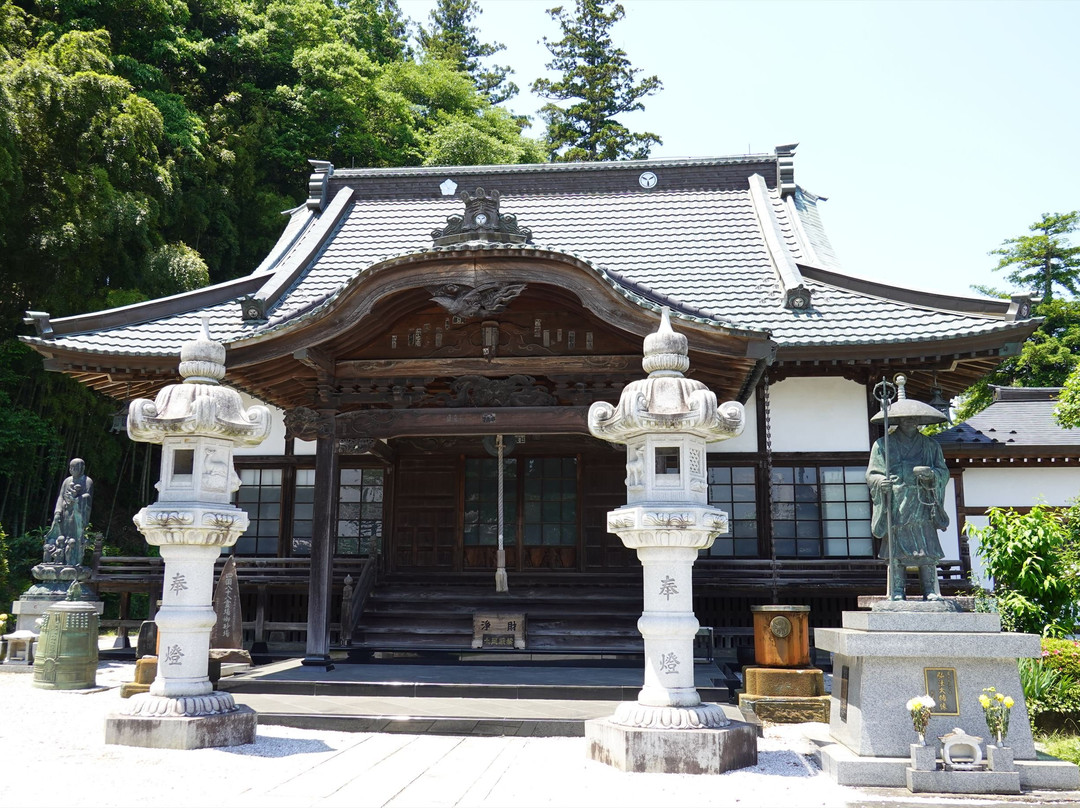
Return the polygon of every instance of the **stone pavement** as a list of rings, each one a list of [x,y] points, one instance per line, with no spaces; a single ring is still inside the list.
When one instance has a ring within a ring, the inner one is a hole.
[[[583,738],[348,732],[260,725],[255,745],[188,751],[105,746],[104,716],[120,707],[118,684],[131,678],[131,664],[102,662],[99,668],[97,691],[46,691],[33,688],[28,673],[0,675],[0,740],[6,776],[0,806],[98,806],[215,806],[273,808],[277,806],[515,806],[579,806],[623,808],[666,806],[873,806],[911,808],[951,804],[986,806],[1045,805],[1080,806],[1080,794],[1034,793],[1019,799],[964,800],[920,799],[902,790],[858,790],[835,785],[813,765],[814,742],[808,735],[825,730],[822,724],[770,729],[760,741],[759,766],[715,776],[632,774],[620,772],[586,758]],[[479,704],[473,709],[494,711],[503,704]]]

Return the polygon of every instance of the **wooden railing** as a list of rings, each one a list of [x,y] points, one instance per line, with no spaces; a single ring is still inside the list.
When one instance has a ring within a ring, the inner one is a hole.
[[[369,557],[365,563],[358,578],[354,581],[351,576],[347,578],[343,593],[341,612],[339,643],[345,646],[351,645],[353,634],[362,615],[364,607],[377,581],[377,568],[374,557]]]
[[[306,622],[289,622],[267,620],[269,591],[306,594],[310,572],[310,562],[308,558],[236,557],[236,569],[242,595],[254,592],[255,604],[253,619],[243,621],[243,629],[252,633],[256,647],[264,646],[269,632],[306,632]],[[101,628],[116,628],[122,643],[127,642],[128,633],[138,629],[142,621],[130,617],[131,593],[148,594],[150,619],[156,612],[156,601],[161,598],[165,563],[158,557],[102,556],[96,560],[90,582],[98,592],[116,592],[120,594],[120,618],[100,620]],[[343,587],[345,576],[361,577],[364,571],[372,567],[371,560],[366,558],[335,558],[332,581],[335,589]],[[228,557],[222,556],[215,563],[215,576],[219,576]],[[336,624],[330,628],[336,632],[340,630]]]
[[[783,560],[702,558],[695,566],[694,576],[698,594],[708,596],[710,592],[742,596],[756,596],[797,592],[821,595],[884,593],[886,578],[886,563],[875,559],[831,559]],[[306,595],[311,564],[307,558],[237,558],[237,572],[242,594],[254,595],[254,617],[242,624],[254,639],[256,649],[264,647],[270,632],[306,632],[304,619],[290,621],[268,620],[268,603],[272,594]],[[130,594],[145,593],[149,596],[150,617],[154,616],[156,601],[161,597],[164,569],[162,558],[105,556],[98,559],[90,581],[97,591],[120,593],[120,619],[101,620],[101,627],[118,629],[122,639],[142,622],[130,617]],[[343,593],[346,575],[353,577],[353,591],[348,608],[341,612],[347,619],[331,624],[331,633],[346,645],[362,615],[365,602],[376,582],[376,560],[372,558],[334,558],[333,591]],[[964,592],[969,588],[959,561],[943,561],[937,566],[943,593]],[[224,556],[216,562],[215,575],[219,574],[226,560]]]
[[[874,559],[784,559],[773,562],[767,559],[701,559],[695,568],[695,583],[706,586],[721,586],[731,591],[760,592],[764,588],[775,587],[783,592],[798,589],[859,591],[867,594],[868,590],[885,589],[887,563]],[[944,590],[949,592],[968,589],[968,584],[959,561],[944,560],[938,563],[939,582]]]

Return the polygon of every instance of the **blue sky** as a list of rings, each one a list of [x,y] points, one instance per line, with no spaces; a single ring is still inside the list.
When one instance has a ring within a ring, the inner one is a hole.
[[[655,131],[664,141],[652,157],[718,156],[770,151],[778,144],[800,142],[795,164],[798,184],[830,199],[822,208],[826,226],[846,272],[900,285],[968,295],[970,283],[1007,286],[988,253],[1006,238],[1021,234],[1044,213],[1080,209],[1080,57],[1076,56],[1080,1],[976,2],[810,2],[719,2],[715,0],[622,0],[627,16],[612,32],[635,66],[660,77],[665,89],[646,101],[646,109],[622,121],[636,131]],[[477,20],[483,41],[500,41],[508,47],[492,61],[512,66],[523,93],[508,104],[515,112],[533,115],[543,102],[526,91],[550,57],[540,38],[559,39],[558,27],[545,12],[556,0],[479,0],[483,12]],[[404,14],[426,24],[433,1],[399,0]]]

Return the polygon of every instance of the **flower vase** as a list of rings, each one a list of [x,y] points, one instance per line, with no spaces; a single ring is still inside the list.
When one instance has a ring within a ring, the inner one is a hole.
[[[1004,734],[1000,731],[995,734],[995,741],[997,746],[1002,748],[1005,747],[1004,738]]]
[[[926,745],[924,732],[917,733],[918,741],[918,746],[924,746]]]

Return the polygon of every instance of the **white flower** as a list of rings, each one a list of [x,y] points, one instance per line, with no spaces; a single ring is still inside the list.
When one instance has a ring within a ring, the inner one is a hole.
[[[928,695],[921,696],[915,697],[907,701],[906,708],[910,711],[922,708],[932,709],[936,706],[936,702]]]

